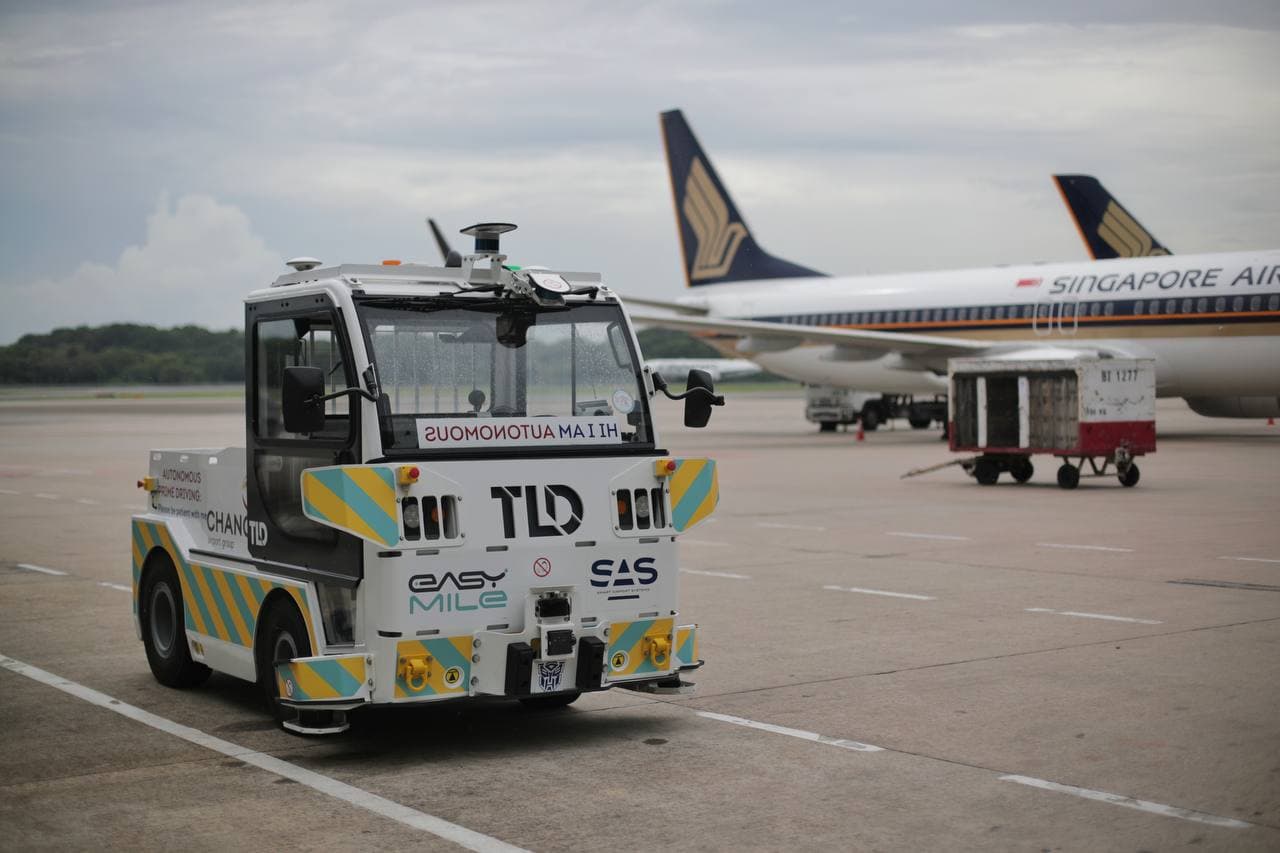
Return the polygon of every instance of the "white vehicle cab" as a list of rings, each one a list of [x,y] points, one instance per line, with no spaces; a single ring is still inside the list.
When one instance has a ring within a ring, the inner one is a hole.
[[[290,261],[295,270],[246,298],[246,448],[153,451],[145,480],[149,509],[132,519],[135,620],[153,673],[166,686],[194,686],[215,670],[260,683],[274,712],[287,729],[308,734],[342,731],[348,711],[367,704],[423,703],[479,696],[515,697],[535,706],[565,706],[584,692],[615,687],[685,690],[679,673],[699,667],[696,628],[678,613],[678,535],[711,515],[719,498],[715,461],[672,456],[659,441],[649,405],[658,391],[685,402],[685,425],[704,426],[718,398],[706,374],[691,370],[687,392],[673,396],[643,364],[628,313],[597,275],[504,267],[497,236],[515,226],[488,223],[463,230],[476,238],[476,251],[452,266],[384,265],[323,267],[311,258]]]

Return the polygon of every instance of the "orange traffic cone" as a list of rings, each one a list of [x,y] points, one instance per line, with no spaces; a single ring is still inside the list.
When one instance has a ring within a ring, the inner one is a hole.
[[[1274,417],[1269,417],[1267,421],[1267,425],[1270,426],[1275,426],[1275,421]]]
[[[865,433],[861,422],[859,420],[855,436],[855,440],[858,442],[861,442],[865,440]]]

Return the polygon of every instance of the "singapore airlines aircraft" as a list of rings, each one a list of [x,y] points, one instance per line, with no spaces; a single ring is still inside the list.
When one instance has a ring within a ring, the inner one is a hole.
[[[1073,358],[1085,354],[1154,358],[1159,396],[1184,397],[1200,414],[1228,417],[1280,416],[1280,250],[1149,257],[873,276],[831,277],[769,254],[759,246],[679,110],[661,115],[689,295],[674,303],[632,298],[628,303],[666,309],[664,313],[632,311],[637,320],[701,333],[726,354],[745,356],[775,373],[804,382],[902,394],[945,392],[947,358],[1011,353],[1028,358]]]
[[[1099,260],[1106,259],[1167,255],[1173,254],[1133,217],[1095,177],[1087,175],[1064,175],[1053,175],[1054,181],[1070,211],[1079,232],[1092,257]]]

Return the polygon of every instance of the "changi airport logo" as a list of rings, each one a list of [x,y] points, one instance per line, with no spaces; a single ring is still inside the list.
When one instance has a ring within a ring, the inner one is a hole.
[[[729,221],[728,207],[699,158],[694,158],[685,186],[682,210],[697,240],[697,250],[689,277],[695,280],[718,277],[727,273],[746,234],[743,223]]]
[[[498,487],[491,487],[491,497],[501,503],[505,539],[512,539],[517,537],[515,505],[520,501],[524,503],[529,538],[570,535],[580,527],[584,508],[580,496],[567,485],[554,484],[539,488],[534,485]]]
[[[1165,249],[1153,249],[1153,239],[1148,232],[1113,200],[1108,204],[1098,228],[1098,236],[1105,242],[1121,257],[1140,257],[1169,254]]]

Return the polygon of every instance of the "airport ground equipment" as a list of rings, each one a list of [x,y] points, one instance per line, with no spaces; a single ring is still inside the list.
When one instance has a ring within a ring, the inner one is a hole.
[[[1020,484],[1030,479],[1034,471],[1030,456],[1048,453],[1063,460],[1056,477],[1060,487],[1073,490],[1082,476],[1106,476],[1111,467],[1122,486],[1136,486],[1140,473],[1135,458],[1155,451],[1155,367],[1153,359],[1087,358],[1071,359],[954,359],[949,362],[950,402],[950,450],[980,454],[959,462],[982,485],[993,485],[1004,471]],[[1081,475],[1087,462],[1089,473]]]
[[[650,408],[658,392],[684,401],[686,426],[704,426],[719,398],[705,373],[690,371],[688,390],[675,396],[644,365],[627,311],[598,275],[504,266],[498,235],[515,226],[472,226],[476,250],[443,267],[402,264],[328,266],[307,257],[289,262],[294,271],[246,297],[246,447],[154,451],[144,480],[148,509],[132,518],[134,616],[152,671],[161,683],[178,688],[202,683],[213,670],[258,683],[282,725],[300,734],[332,733],[347,728],[347,712],[368,705],[431,703],[479,696],[512,697],[536,707],[563,707],[584,692],[612,688],[688,690],[680,675],[699,666],[697,628],[678,613],[678,536],[711,515],[718,500],[717,468],[712,459],[680,457],[663,449]]]
[[[872,431],[892,418],[905,418],[914,429],[925,429],[935,422],[946,423],[947,403],[944,397],[936,396],[931,400],[918,400],[912,395],[868,393],[835,386],[810,384],[806,386],[806,401],[805,416],[808,421],[818,424],[822,432],[834,431],[838,426],[861,422],[864,430]]]

